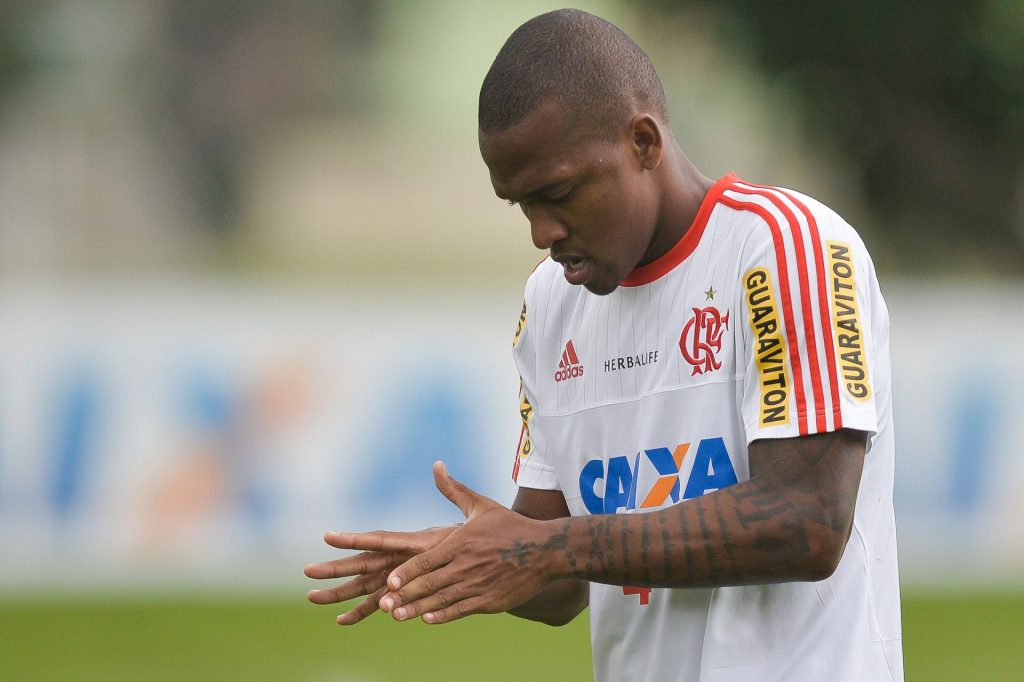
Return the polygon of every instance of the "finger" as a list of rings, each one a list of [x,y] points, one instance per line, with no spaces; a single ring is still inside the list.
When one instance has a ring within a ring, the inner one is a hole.
[[[389,569],[396,563],[396,556],[391,553],[365,552],[354,556],[308,565],[304,569],[304,573],[307,577],[317,579],[332,579],[367,574]]]
[[[419,533],[379,531],[361,533],[333,532],[325,532],[324,539],[326,543],[339,549],[382,552],[398,552],[415,553],[424,551],[423,540]]]
[[[468,519],[471,515],[474,509],[481,500],[488,499],[484,497],[450,476],[443,461],[436,461],[433,466],[433,473],[436,487],[443,495],[459,508]]]
[[[386,588],[381,588],[376,592],[368,596],[354,608],[347,612],[338,616],[336,621],[340,625],[347,626],[356,624],[378,610],[378,603],[382,595],[386,592]]]
[[[478,613],[491,613],[496,612],[487,606],[486,598],[477,596],[456,602],[444,608],[423,613],[422,619],[426,624],[440,624],[454,621]]]
[[[387,575],[385,570],[374,574],[361,576],[337,586],[325,589],[311,590],[307,593],[307,598],[310,602],[323,605],[343,602],[353,598],[370,594],[383,588],[386,590],[385,580]]]
[[[400,589],[418,578],[447,565],[453,558],[452,551],[447,544],[443,543],[437,547],[431,550],[414,556],[390,572],[387,578],[387,584],[391,592],[398,593]],[[422,583],[419,589],[423,590]]]
[[[389,591],[380,599],[380,608],[386,612],[390,612],[396,620],[408,620],[426,612],[445,607],[469,596],[464,585],[459,585],[462,576],[456,571],[447,567],[421,576],[410,582],[402,589],[395,591]]]

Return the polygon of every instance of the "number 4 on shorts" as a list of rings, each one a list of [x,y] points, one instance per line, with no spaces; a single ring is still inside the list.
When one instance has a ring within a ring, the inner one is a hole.
[[[652,588],[646,587],[633,587],[623,586],[623,595],[639,595],[640,605],[648,605]]]

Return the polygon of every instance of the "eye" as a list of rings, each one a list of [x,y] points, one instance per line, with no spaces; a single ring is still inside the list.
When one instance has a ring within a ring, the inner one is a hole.
[[[516,207],[518,204],[518,202],[510,199],[511,200],[507,200],[507,204],[511,207]]]
[[[552,196],[548,198],[549,203],[555,204],[559,204],[566,203],[573,195],[573,189],[571,188],[566,191],[556,196]]]

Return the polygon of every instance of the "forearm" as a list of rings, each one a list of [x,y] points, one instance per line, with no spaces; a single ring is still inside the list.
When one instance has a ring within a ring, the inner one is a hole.
[[[794,453],[791,460],[776,461],[765,475],[653,513],[587,516],[547,521],[540,545],[548,551],[539,552],[550,576],[557,578],[569,577],[611,584],[669,587],[701,587],[823,579],[834,571],[850,532],[862,459],[846,460],[847,455],[834,452],[835,434],[808,439],[805,450]],[[811,459],[814,468],[808,471],[806,459]]]
[[[587,581],[640,587],[699,587],[823,579],[835,569],[850,533],[865,450],[864,433],[847,431],[752,443],[748,449],[751,480],[650,514],[603,515],[569,518],[565,499],[558,491],[521,491],[512,511],[450,479],[441,464],[433,468],[438,488],[463,511],[468,521],[431,550],[419,554],[392,571],[387,580],[390,591],[381,598],[381,608],[400,620],[421,616],[428,623],[444,623],[476,613],[511,612],[557,623],[580,604],[570,598]],[[367,548],[382,552],[377,534],[367,534]],[[556,587],[551,585],[567,579],[577,581]]]
[[[514,616],[555,626],[565,625],[573,619],[589,604],[589,582],[574,578],[564,578],[550,583],[537,595],[525,602],[508,610]],[[539,521],[568,518],[570,514],[563,495],[558,491],[521,488],[512,506],[512,510],[525,517]]]
[[[823,556],[834,556],[833,532],[824,532],[817,523],[801,517],[785,499],[776,498],[756,482],[748,482],[653,513],[590,516],[549,523],[555,538],[566,538],[553,573],[607,584],[670,587],[700,587],[822,579]],[[765,509],[762,504],[774,498],[775,508]]]
[[[518,617],[555,626],[567,624],[588,606],[589,598],[589,583],[583,580],[568,578],[554,581],[533,598],[517,607],[509,609],[508,613]]]

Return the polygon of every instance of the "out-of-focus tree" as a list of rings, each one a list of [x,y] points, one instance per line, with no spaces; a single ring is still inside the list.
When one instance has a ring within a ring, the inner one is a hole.
[[[902,267],[917,270],[989,267],[1019,274],[1024,263],[1024,7],[1019,0],[958,0],[954,2],[862,0],[858,2],[809,2],[805,0],[645,0],[660,19],[685,21],[687,9],[711,13],[717,37],[731,50],[745,54],[765,76],[785,85],[777,90],[795,96],[811,140],[851,159],[860,170],[865,198],[883,235]]]
[[[0,104],[10,90],[25,80],[33,69],[25,42],[26,27],[32,18],[32,14],[38,10],[34,3],[24,0],[3,0],[0,4],[0,11],[4,19],[0,22]]]
[[[375,5],[365,0],[319,3],[273,0],[176,0],[164,4],[153,68],[161,108],[177,166],[211,226],[233,228],[238,189],[240,157],[263,134],[288,121],[365,112],[377,93],[363,74],[374,35]]]

